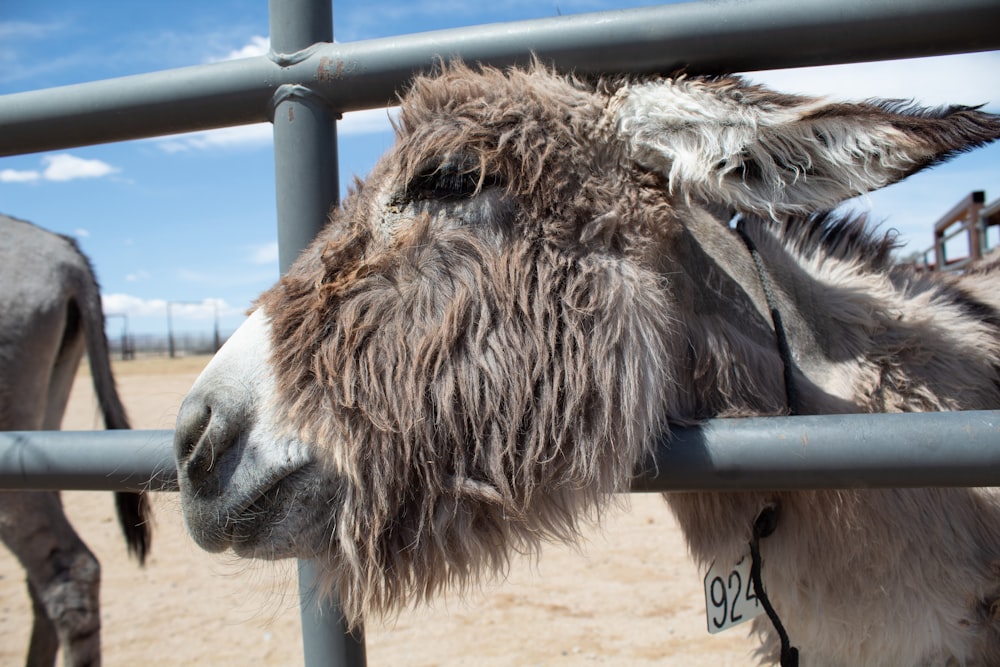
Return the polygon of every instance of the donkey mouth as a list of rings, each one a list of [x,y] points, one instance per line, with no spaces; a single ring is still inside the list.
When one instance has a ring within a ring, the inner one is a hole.
[[[249,407],[260,400],[253,395],[235,390],[227,394],[210,391],[191,392],[179,411],[174,443],[184,515],[190,532],[201,547],[209,551],[218,552],[231,548],[239,554],[265,558],[289,555],[295,531],[308,532],[308,523],[302,520],[303,504],[315,497],[317,473],[312,445],[276,428],[266,428],[246,413]]]
[[[185,517],[192,535],[201,547],[217,553],[231,548],[239,556],[269,559],[308,555],[302,537],[303,531],[308,532],[310,517],[304,516],[306,507],[315,506],[315,493],[311,491],[309,470],[314,465],[306,464],[298,468],[289,469],[261,484],[245,489],[237,495],[228,493],[214,498],[200,497],[196,489],[185,505]]]

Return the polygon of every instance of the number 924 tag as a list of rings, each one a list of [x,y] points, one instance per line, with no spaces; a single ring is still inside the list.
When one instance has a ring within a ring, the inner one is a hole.
[[[751,562],[749,558],[743,558],[735,567],[724,569],[713,563],[704,579],[706,604],[706,611],[708,632],[712,634],[718,633],[756,617],[764,611],[757,597],[751,577]]]

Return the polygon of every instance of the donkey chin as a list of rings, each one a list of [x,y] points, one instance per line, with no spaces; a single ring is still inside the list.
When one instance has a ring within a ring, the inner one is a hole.
[[[312,446],[297,437],[275,428],[273,397],[275,382],[263,351],[269,347],[269,323],[259,310],[237,331],[199,377],[180,409],[174,453],[186,463],[179,468],[179,484],[184,499],[184,517],[191,535],[202,548],[216,553],[230,548],[240,556],[257,558],[312,557],[330,530],[303,509],[328,504],[330,494],[322,490],[309,472],[317,467]]]

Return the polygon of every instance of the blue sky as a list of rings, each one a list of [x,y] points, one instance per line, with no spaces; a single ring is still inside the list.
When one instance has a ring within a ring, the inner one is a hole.
[[[224,335],[238,326],[249,303],[278,277],[270,126],[256,126],[0,158],[0,212],[76,237],[97,268],[107,313],[127,313],[132,333],[165,333],[167,300],[194,304],[173,308],[177,330],[209,331],[214,312],[219,311]],[[0,5],[0,95],[260,54],[267,49],[267,1],[231,0],[153,2],[42,0],[1,0]],[[847,100],[874,97],[911,98],[934,105],[947,103],[986,104],[986,109],[1000,113],[1000,51],[962,56],[753,74],[752,78],[785,91],[828,95]],[[338,0],[334,6],[336,40],[348,41],[489,22],[543,17],[656,3],[601,0],[495,0],[486,4],[461,0],[392,0],[376,3]],[[989,201],[1000,197],[1000,145],[961,156],[950,163],[864,198],[857,205],[900,232],[909,244],[904,253],[930,246],[932,222],[972,189],[985,189]],[[385,111],[349,113],[340,125],[341,187],[355,175],[364,175],[393,141]],[[109,320],[109,335],[120,333],[120,319]]]

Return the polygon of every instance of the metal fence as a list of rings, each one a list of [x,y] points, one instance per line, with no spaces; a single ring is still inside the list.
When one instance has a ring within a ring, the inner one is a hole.
[[[991,250],[988,238],[989,227],[1000,226],[1000,198],[987,205],[985,192],[977,190],[965,196],[933,224],[934,245],[920,253],[915,254],[912,264],[920,271],[934,271],[959,272],[984,256]],[[949,249],[950,242],[965,238],[965,252],[958,251],[958,258],[953,258]]]
[[[993,0],[838,0],[732,0],[690,3],[499,24],[348,43],[333,43],[333,18],[330,0],[269,0],[271,53],[257,57],[0,97],[0,156],[266,121],[273,122],[280,266],[283,272],[321,226],[338,195],[336,121],[339,113],[388,105],[413,74],[452,56],[501,66],[527,62],[533,54],[559,68],[587,72],[667,72],[683,66],[692,73],[753,70],[1000,49],[1000,4]],[[721,422],[681,433],[637,485],[637,490],[925,485],[1000,485],[1000,412],[941,415],[872,415]],[[174,472],[168,431],[85,433],[13,433],[0,437],[0,488],[133,488],[152,478],[169,487]],[[312,604],[312,563],[300,567],[306,665],[364,665],[364,639],[342,633],[336,608]],[[86,459],[65,457],[86,450]]]

